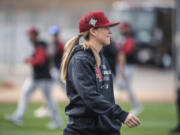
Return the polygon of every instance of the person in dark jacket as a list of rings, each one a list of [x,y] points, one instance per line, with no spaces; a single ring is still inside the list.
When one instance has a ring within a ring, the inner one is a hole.
[[[49,34],[51,35],[52,39],[52,41],[49,46],[48,51],[48,55],[50,63],[50,73],[54,82],[59,85],[62,89],[59,90],[65,90],[65,85],[62,81],[60,77],[60,70],[61,60],[63,55],[64,49],[64,43],[59,36],[60,34],[60,30],[58,26],[51,26],[49,30]],[[50,116],[50,112],[47,106],[48,105],[43,105],[34,111],[35,118],[36,117],[41,118],[45,117],[49,117]],[[61,110],[60,111],[61,113]],[[62,121],[61,122],[62,124]]]
[[[23,125],[23,118],[29,101],[30,95],[34,92],[36,88],[41,88],[46,100],[46,103],[50,111],[50,116],[51,114],[52,121],[48,126],[48,128],[52,129],[56,128],[60,128],[62,126],[61,124],[61,120],[59,116],[58,110],[55,102],[51,94],[52,85],[53,85],[52,79],[50,75],[49,68],[49,62],[46,50],[46,43],[43,41],[39,41],[38,36],[38,32],[37,28],[33,27],[28,30],[28,35],[32,44],[34,48],[34,52],[32,56],[32,57],[24,59],[26,60],[24,61],[32,66],[33,73],[32,71],[32,76],[27,79],[24,84],[22,91],[22,96],[17,108],[16,112],[11,116],[7,116],[7,118],[6,119],[16,125],[21,126]]]
[[[180,134],[180,86],[178,85],[180,85],[178,82],[177,93],[176,104],[177,110],[176,108],[177,114],[177,123],[176,127],[175,127],[172,129],[170,131],[171,134],[176,134],[174,133],[179,134]],[[179,81],[180,79],[179,78],[180,76],[178,76]]]
[[[103,54],[107,60],[112,72],[115,78],[116,74],[116,68],[117,60],[118,50],[115,45],[115,44],[111,38],[111,40],[110,45],[104,46],[102,50]]]
[[[102,47],[110,44],[110,36],[112,33],[110,27],[120,24],[117,22],[110,22],[106,16],[103,11],[94,11],[86,14],[80,19],[79,24],[79,35],[67,42],[61,67],[61,77],[66,83],[67,96],[71,102],[66,106],[65,111],[69,119],[66,127],[64,130],[63,135],[120,135],[120,129],[123,122],[126,125],[131,128],[139,125],[140,123],[139,119],[135,116],[121,109],[119,105],[115,104],[113,88],[113,84],[112,75],[110,68],[106,60],[101,51]],[[83,37],[86,41],[79,45],[79,41]]]

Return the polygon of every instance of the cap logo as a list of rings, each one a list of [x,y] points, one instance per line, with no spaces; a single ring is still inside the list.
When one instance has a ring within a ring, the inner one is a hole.
[[[95,26],[97,21],[98,20],[96,20],[92,18],[91,19],[89,23],[90,25]]]

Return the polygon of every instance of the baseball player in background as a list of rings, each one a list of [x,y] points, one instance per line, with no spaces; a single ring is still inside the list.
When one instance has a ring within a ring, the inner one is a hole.
[[[142,106],[138,101],[135,95],[134,91],[132,87],[132,82],[134,73],[136,69],[135,68],[135,60],[134,56],[135,48],[135,40],[132,34],[132,32],[130,24],[127,22],[122,22],[119,27],[120,33],[120,37],[121,35],[120,41],[118,44],[118,49],[119,51],[117,61],[118,61],[117,68],[117,72],[116,83],[119,89],[123,89],[127,91],[132,105],[132,109],[130,112],[135,115],[138,115],[142,110]]]
[[[47,105],[50,111],[50,116],[51,114],[52,121],[48,126],[49,129],[61,128],[62,125],[60,116],[59,115],[58,109],[54,100],[51,94],[52,90],[53,82],[50,74],[49,63],[49,62],[46,50],[47,44],[44,42],[39,40],[38,36],[39,34],[37,28],[33,27],[28,30],[28,35],[31,42],[33,46],[34,50],[32,57],[28,58],[27,57],[24,61],[32,66],[32,76],[30,77],[26,80],[22,89],[22,95],[17,108],[14,114],[6,117],[7,120],[19,126],[22,126],[23,124],[23,120],[24,114],[26,110],[29,100],[30,96],[35,89],[40,87],[44,95],[46,102]]]
[[[60,85],[63,89],[65,89],[65,85],[62,81],[60,77],[60,67],[62,58],[64,51],[64,42],[60,39],[59,34],[60,34],[60,30],[59,27],[55,26],[51,26],[53,27],[50,27],[49,32],[51,34],[52,38],[52,42],[50,48],[51,48],[49,52],[49,54],[53,67],[51,71],[52,76]]]
[[[50,45],[48,49],[48,54],[50,61],[51,68],[50,71],[52,78],[64,91],[65,89],[65,83],[62,82],[60,75],[60,67],[63,54],[64,50],[64,42],[60,39],[59,34],[60,34],[60,30],[59,27],[55,26],[51,26],[49,30],[49,32],[52,37],[52,43],[51,41]],[[50,116],[50,112],[47,107],[47,105],[44,105],[42,106],[36,110],[34,111],[34,115],[39,118],[41,118],[45,117]]]

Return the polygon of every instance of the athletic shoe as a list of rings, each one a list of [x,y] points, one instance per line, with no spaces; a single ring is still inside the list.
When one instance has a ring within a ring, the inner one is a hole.
[[[171,130],[170,129],[170,133],[180,133],[180,125],[178,125],[178,126]]]
[[[38,118],[40,118],[49,117],[50,115],[50,113],[47,107],[42,107],[38,108],[38,109],[34,111],[34,116]]]
[[[56,129],[62,128],[62,125],[61,124],[57,124],[53,122],[52,122],[48,124],[47,127],[47,128],[51,130]]]
[[[132,114],[137,116],[138,115],[143,111],[143,106],[142,105],[138,105],[140,106],[134,108],[129,112]]]
[[[15,125],[20,127],[24,124],[23,123],[21,119],[18,119],[14,116],[5,116],[5,119],[13,124],[15,124]]]

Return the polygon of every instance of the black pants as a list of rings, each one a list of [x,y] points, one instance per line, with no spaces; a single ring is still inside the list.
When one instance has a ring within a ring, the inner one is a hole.
[[[120,132],[111,132],[113,133],[109,132],[109,133],[103,131],[99,131],[97,128],[97,125],[95,124],[97,124],[95,120],[90,118],[69,118],[68,124],[67,125],[63,132],[63,135],[120,135]]]
[[[178,121],[178,125],[180,128],[180,88],[178,88],[177,91],[177,99],[176,103],[177,105],[177,109]]]
[[[118,133],[109,133],[95,132],[91,132],[93,131],[89,132],[87,131],[83,133],[81,130],[80,132],[75,130],[65,128],[63,134],[64,135],[121,135]]]

